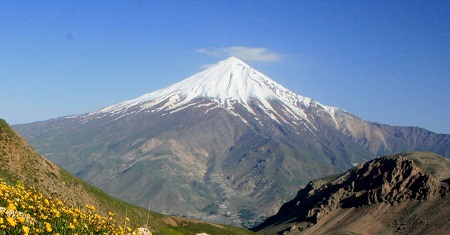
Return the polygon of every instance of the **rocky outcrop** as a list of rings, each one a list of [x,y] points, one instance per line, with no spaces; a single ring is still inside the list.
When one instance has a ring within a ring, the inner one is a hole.
[[[312,224],[316,224],[325,216],[337,209],[354,208],[369,206],[380,203],[386,203],[394,206],[406,201],[414,200],[423,201],[437,195],[445,197],[449,190],[448,181],[439,179],[423,170],[424,163],[404,156],[411,153],[393,155],[391,156],[384,156],[358,166],[339,176],[310,182],[304,189],[300,190],[295,198],[282,206],[278,213],[254,229],[257,231],[269,226],[289,222],[307,222]],[[449,160],[442,158],[445,164],[439,171],[449,171]],[[432,172],[437,173],[436,168]],[[418,167],[416,163],[423,167]]]

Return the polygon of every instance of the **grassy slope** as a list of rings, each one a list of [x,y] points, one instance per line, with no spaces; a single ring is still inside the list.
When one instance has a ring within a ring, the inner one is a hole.
[[[439,180],[444,180],[450,178],[450,160],[439,155],[431,152],[407,152],[400,154],[397,154],[410,159],[423,171],[433,176]]]
[[[193,234],[201,232],[206,232],[210,234],[254,234],[244,229],[223,225],[219,225],[183,218],[173,217],[160,214],[126,203],[111,196],[75,177],[40,155],[28,145],[28,143],[10,128],[4,120],[0,119],[0,177],[10,184],[14,183],[18,180],[22,180],[26,185],[35,187],[47,196],[56,196],[70,205],[83,207],[87,204],[95,206],[100,212],[105,214],[109,211],[115,212],[118,217],[129,217],[133,227],[144,226],[148,224],[154,234]]]

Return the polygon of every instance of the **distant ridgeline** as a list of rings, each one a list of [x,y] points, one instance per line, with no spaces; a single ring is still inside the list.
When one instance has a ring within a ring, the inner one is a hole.
[[[58,118],[46,121],[14,126],[17,131],[28,140],[37,151],[65,169],[110,194],[136,205],[163,213],[180,215],[212,221],[249,227],[253,226],[275,213],[284,202],[293,198],[299,187],[307,184],[310,180],[344,172],[352,167],[381,155],[407,151],[431,151],[450,158],[450,135],[439,134],[417,127],[399,127],[365,121],[352,114],[337,107],[326,106],[312,99],[294,93],[235,57],[231,57],[205,70],[166,88],[86,114]]]

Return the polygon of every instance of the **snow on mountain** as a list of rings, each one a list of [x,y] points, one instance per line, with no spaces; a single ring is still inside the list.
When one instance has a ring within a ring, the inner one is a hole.
[[[241,104],[249,113],[256,114],[251,105],[252,101],[258,103],[261,109],[265,112],[274,120],[278,122],[282,121],[286,123],[285,116],[305,120],[310,123],[303,109],[313,104],[322,107],[334,120],[335,107],[325,106],[315,101],[310,98],[298,95],[282,86],[235,57],[231,57],[222,61],[208,69],[198,73],[182,81],[160,90],[143,95],[143,96],[114,105],[106,107],[92,114],[101,114],[105,115],[126,113],[131,108],[133,108],[133,112],[146,110],[151,108],[155,111],[161,111],[176,112],[190,106],[195,105],[198,98],[205,98],[201,101],[204,106],[204,99],[211,101],[208,105],[214,108],[223,108],[247,122],[242,116],[233,110],[235,104]],[[271,101],[280,101],[284,107],[282,115],[273,109]]]

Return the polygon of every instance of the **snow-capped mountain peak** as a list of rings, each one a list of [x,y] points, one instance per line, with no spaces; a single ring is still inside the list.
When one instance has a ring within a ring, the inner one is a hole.
[[[254,69],[246,63],[235,57],[230,57],[203,71],[161,90],[146,94],[140,97],[101,109],[94,113],[111,113],[116,114],[125,112],[130,108],[138,108],[138,110],[144,110],[156,107],[158,111],[164,111],[175,112],[195,104],[196,99],[201,98],[209,100],[218,107],[226,109],[235,115],[242,116],[233,111],[235,104],[239,104],[246,108],[250,113],[255,114],[250,102],[257,102],[263,110],[269,114],[273,120],[288,122],[282,117],[287,115],[295,118],[307,119],[302,107],[308,107],[313,103],[322,107],[330,114],[334,114],[334,108],[325,106],[318,103],[309,98],[298,95],[282,86],[263,74]],[[271,101],[278,100],[286,109],[283,116],[273,109]]]
[[[265,80],[269,80],[267,77],[255,70],[245,63],[235,57],[231,57],[206,70],[196,74],[166,89],[164,93],[171,93],[177,91],[188,100],[199,97],[206,97],[211,98],[224,105],[228,99],[242,103],[246,103],[250,97],[263,99],[272,98],[273,94],[261,83]]]

